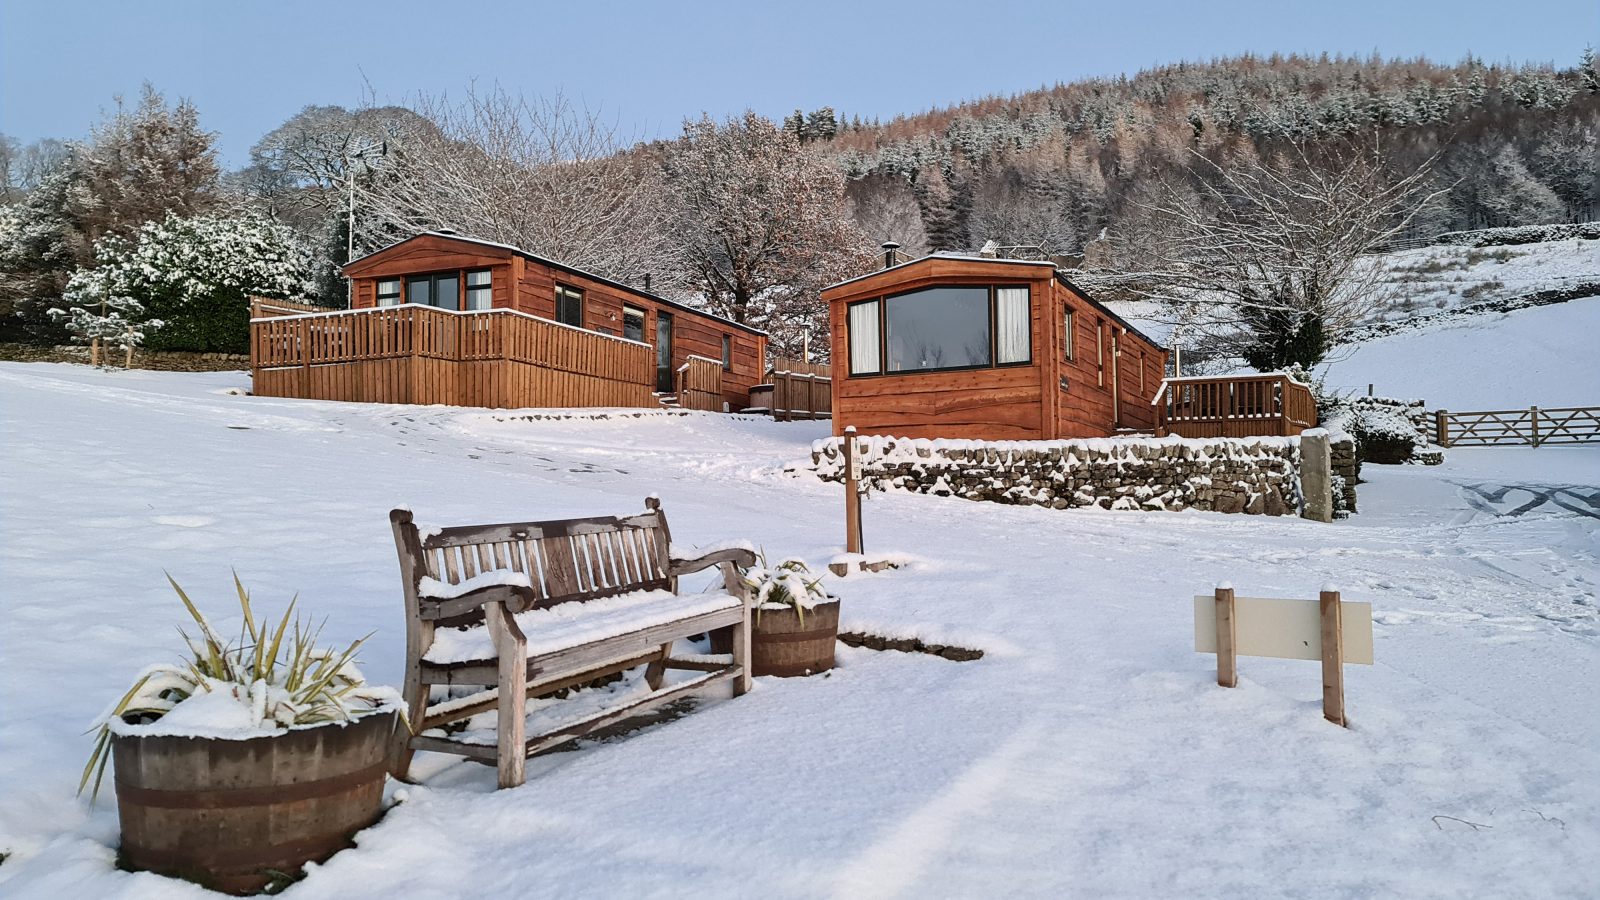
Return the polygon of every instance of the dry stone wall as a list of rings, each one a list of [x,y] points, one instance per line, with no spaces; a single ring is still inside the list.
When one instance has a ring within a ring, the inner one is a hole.
[[[1193,509],[1267,515],[1296,515],[1301,507],[1298,438],[1193,439],[1169,438],[995,442],[862,436],[862,478],[869,489],[894,490],[1060,509],[1086,507],[1157,510]],[[841,438],[830,438],[813,443],[813,468],[824,480],[841,481],[845,475]]]

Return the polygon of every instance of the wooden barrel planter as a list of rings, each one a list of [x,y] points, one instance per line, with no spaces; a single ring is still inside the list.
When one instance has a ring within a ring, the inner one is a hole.
[[[324,860],[352,844],[352,836],[381,817],[383,789],[398,712],[390,710],[370,714],[348,724],[334,723],[246,740],[168,736],[113,735],[114,778],[122,833],[121,862],[128,867],[187,879],[217,890],[238,894],[254,893],[297,877],[306,862]]]
[[[834,665],[839,619],[839,602],[836,598],[806,610],[803,622],[792,607],[769,607],[761,609],[752,619],[752,675],[757,676],[802,676],[830,670]],[[712,634],[713,652],[727,653],[732,651],[731,632]]]

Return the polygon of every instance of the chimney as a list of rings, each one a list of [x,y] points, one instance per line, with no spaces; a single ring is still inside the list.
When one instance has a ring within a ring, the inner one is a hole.
[[[652,276],[649,272],[643,275],[643,289],[647,292],[651,291],[652,280]]]
[[[884,268],[888,268],[894,266],[897,260],[897,251],[900,246],[897,242],[891,241],[886,241],[881,246],[884,252]]]

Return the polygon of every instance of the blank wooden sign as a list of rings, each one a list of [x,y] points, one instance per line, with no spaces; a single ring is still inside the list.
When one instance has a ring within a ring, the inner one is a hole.
[[[1235,652],[1240,655],[1291,659],[1322,660],[1321,622],[1318,601],[1312,600],[1237,597],[1234,602],[1237,634]],[[1369,602],[1340,601],[1340,607],[1343,663],[1373,665],[1372,607]],[[1194,599],[1195,652],[1213,653],[1217,652],[1216,599],[1214,595],[1196,595]]]

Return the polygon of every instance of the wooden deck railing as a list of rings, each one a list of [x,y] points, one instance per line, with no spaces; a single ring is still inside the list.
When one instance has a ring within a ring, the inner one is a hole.
[[[1527,445],[1600,442],[1600,407],[1558,408],[1531,407],[1523,410],[1504,410],[1457,412],[1441,410],[1435,412],[1435,443],[1443,447],[1460,446]]]
[[[722,362],[691,354],[677,372],[677,391],[678,403],[682,408],[718,412],[723,411],[722,377],[723,369]]]
[[[1186,437],[1240,437],[1297,434],[1317,423],[1316,403],[1309,387],[1282,373],[1268,373],[1259,375],[1172,378],[1165,381],[1152,404],[1157,406],[1167,431]]]
[[[608,406],[657,407],[652,391],[655,356],[648,345],[575,328],[508,310],[457,313],[414,304],[330,313],[284,315],[251,320],[251,352],[255,394],[265,396],[351,401],[478,406],[495,408]]]
[[[250,319],[254,319],[308,313],[323,313],[333,311],[331,307],[322,306],[296,301],[281,300],[259,297],[250,297]]]

